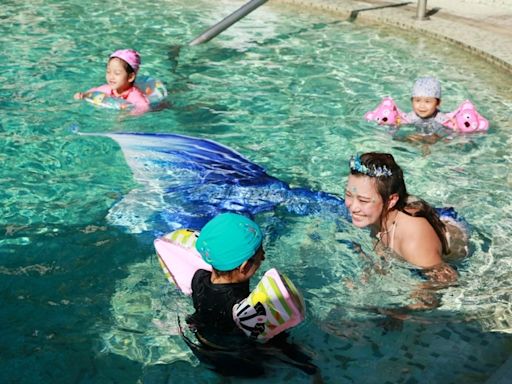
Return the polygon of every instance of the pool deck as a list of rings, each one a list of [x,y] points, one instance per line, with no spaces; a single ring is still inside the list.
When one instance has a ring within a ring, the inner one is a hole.
[[[444,41],[448,41],[476,54],[495,64],[512,72],[512,0],[427,0],[426,19],[422,20],[417,20],[417,0],[390,1],[386,0],[277,0],[277,2],[295,4],[305,7],[314,8],[333,13],[339,14],[341,18],[359,23],[377,23],[393,25],[406,30],[413,30],[436,38]]]

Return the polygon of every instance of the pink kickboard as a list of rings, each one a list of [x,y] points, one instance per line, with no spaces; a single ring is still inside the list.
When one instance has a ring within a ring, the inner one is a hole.
[[[166,270],[170,275],[175,283],[182,292],[187,295],[191,295],[192,291],[191,286],[192,279],[196,271],[200,269],[211,271],[212,267],[204,261],[199,253],[194,249],[187,249],[181,246],[165,240],[161,238],[159,238],[154,241],[154,246],[157,252],[157,254]]]

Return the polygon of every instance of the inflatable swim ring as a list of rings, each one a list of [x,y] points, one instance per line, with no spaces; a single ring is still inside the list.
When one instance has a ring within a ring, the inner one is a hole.
[[[147,76],[141,76],[136,79],[135,85],[145,94],[149,101],[151,106],[156,106],[166,98],[168,94],[167,90],[164,85],[163,82],[158,79]]]
[[[452,112],[447,113],[449,118],[454,118],[457,122],[458,130],[450,120],[443,122],[443,125],[456,131],[466,133],[487,131],[489,127],[489,121],[480,115],[471,101],[465,100],[457,109]],[[364,116],[367,121],[374,121],[379,124],[390,125],[408,124],[407,114],[401,111],[391,97],[384,97],[381,102],[374,110],[366,112]]]
[[[135,86],[138,88],[145,94],[149,101],[151,107],[154,107],[161,103],[168,95],[166,88],[160,80],[147,76],[141,76],[136,79]],[[99,91],[92,92],[88,92],[84,94],[84,100],[94,105],[110,109],[123,110],[130,110],[134,107],[132,104],[121,98],[111,97],[104,93]]]
[[[96,106],[99,106],[104,108],[120,110],[130,110],[134,107],[132,104],[121,98],[111,97],[104,93],[99,91],[95,91],[91,92],[85,92],[83,99],[84,100]]]
[[[304,320],[305,306],[302,296],[296,287],[285,275],[281,274],[275,269],[269,269],[248,297],[233,307],[233,319],[239,328],[249,337],[262,342],[266,341],[283,331],[296,325]],[[179,229],[155,240],[154,244],[159,262],[168,280],[188,296],[192,294],[191,283],[195,272],[199,269],[212,270],[211,266],[204,261],[195,246],[199,232],[188,229]]]

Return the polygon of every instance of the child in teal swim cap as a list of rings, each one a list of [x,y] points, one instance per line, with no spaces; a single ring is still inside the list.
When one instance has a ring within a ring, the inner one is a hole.
[[[199,269],[194,275],[192,281],[192,298],[195,312],[185,319],[200,344],[193,343],[189,339],[183,338],[199,360],[209,365],[216,371],[224,375],[252,377],[264,374],[263,362],[272,358],[267,350],[269,345],[282,351],[295,366],[311,374],[316,372],[316,367],[310,363],[310,358],[297,350],[295,346],[286,341],[287,334],[283,332],[272,339],[264,346],[248,338],[233,320],[233,307],[250,295],[250,278],[256,273],[266,256],[262,246],[263,235],[260,228],[254,221],[240,214],[223,213],[210,220],[202,229],[196,243],[196,248],[206,262],[212,266],[212,271]]]
[[[206,224],[201,231],[196,243],[196,248],[208,264],[212,265],[212,271],[198,270],[195,274],[192,281],[192,296],[195,312],[188,319],[189,324],[193,324],[197,332],[210,339],[230,335],[243,335],[242,331],[236,326],[232,316],[232,307],[250,294],[249,280],[258,269],[265,258],[262,242],[263,237],[259,226],[247,217],[232,213],[225,213],[217,216]]]
[[[264,253],[261,247],[263,236],[261,230],[257,224],[247,217],[238,214],[230,213],[224,213],[214,218],[204,226],[196,243],[196,248],[202,256],[204,260],[214,268],[213,279],[218,280],[233,279],[237,280],[242,279],[244,281],[251,277],[258,268],[252,269],[249,277],[245,272],[250,271],[243,267],[249,264],[246,262],[258,253],[263,258],[258,261],[264,260]],[[226,275],[237,275],[233,272],[241,272],[242,276],[226,278]]]

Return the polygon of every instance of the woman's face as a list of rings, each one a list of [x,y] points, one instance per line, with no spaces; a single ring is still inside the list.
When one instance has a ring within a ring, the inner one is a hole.
[[[374,179],[363,175],[349,175],[346,187],[345,196],[345,204],[352,217],[353,225],[360,228],[376,225],[380,225],[380,217],[383,210],[383,201],[377,190]]]

